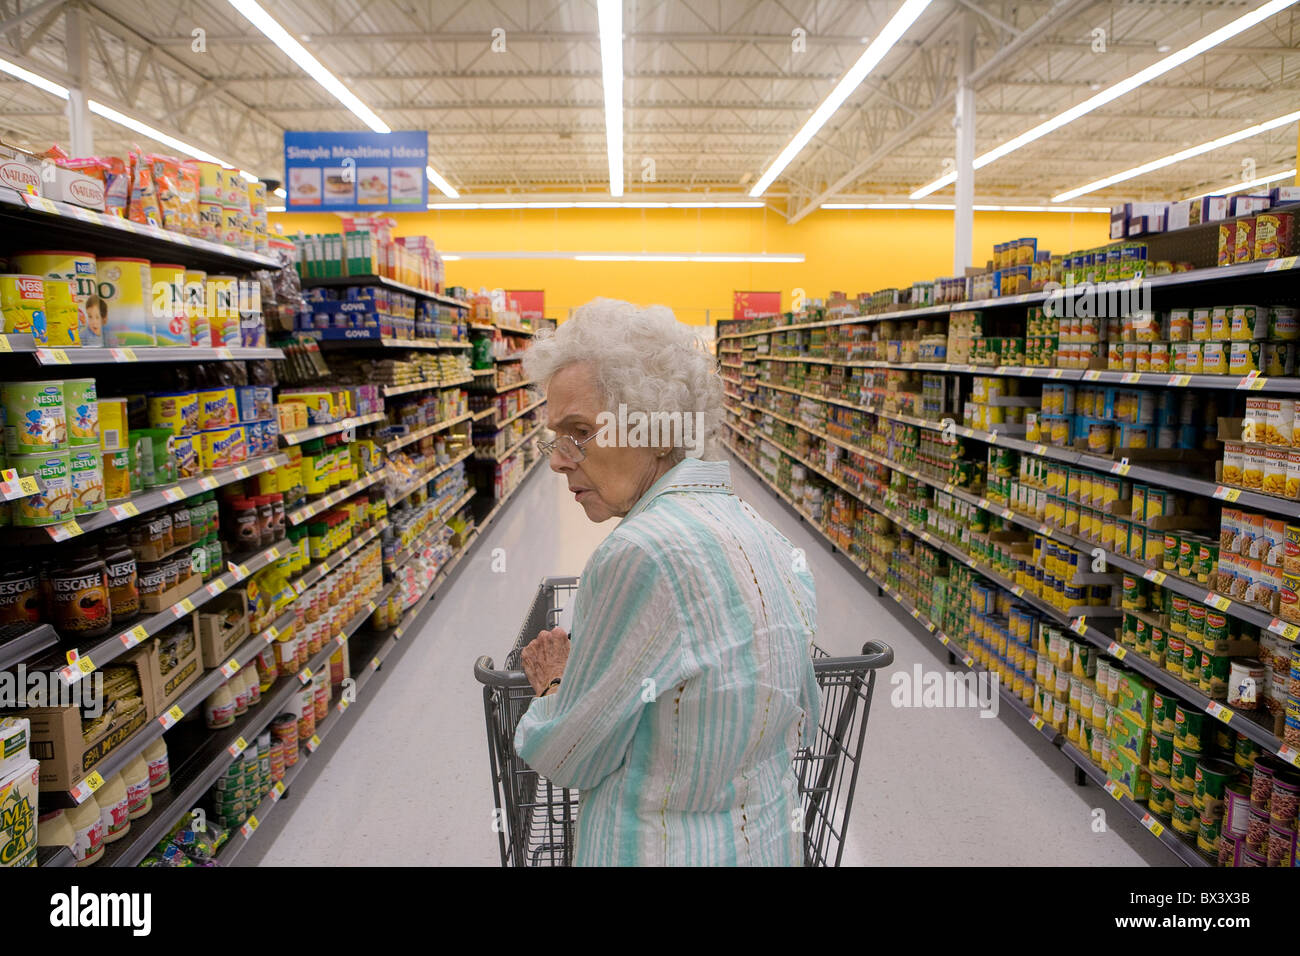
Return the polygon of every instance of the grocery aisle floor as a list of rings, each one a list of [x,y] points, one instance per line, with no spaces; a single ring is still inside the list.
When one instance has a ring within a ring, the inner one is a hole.
[[[422,626],[371,700],[326,745],[332,750],[322,768],[310,767],[240,859],[240,865],[498,865],[480,688],[472,676],[472,662],[482,653],[501,661],[511,645],[540,579],[547,574],[578,574],[591,551],[614,524],[592,525],[572,501],[562,479],[544,468],[521,488],[449,588],[436,598]],[[821,644],[833,654],[854,653],[868,637],[884,640],[895,649],[896,662],[878,678],[844,865],[1177,865],[1177,861],[1097,786],[1075,787],[1070,761],[1012,712],[990,720],[972,709],[896,708],[890,704],[890,672],[947,668],[943,647],[910,620],[900,621],[861,579],[838,562],[815,534],[736,461],[731,468],[737,491],[805,551],[817,582]],[[505,573],[492,571],[493,553],[504,548]],[[1105,832],[1098,832],[1094,807],[1104,811]]]

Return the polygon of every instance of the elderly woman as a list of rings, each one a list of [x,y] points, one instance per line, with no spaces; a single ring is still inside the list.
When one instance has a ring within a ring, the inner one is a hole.
[[[818,689],[809,652],[815,629],[815,596],[811,577],[788,540],[733,493],[728,463],[697,458],[718,421],[723,390],[712,358],[665,307],[638,310],[628,303],[598,299],[581,308],[551,336],[541,335],[523,360],[529,378],[545,383],[548,425],[555,435],[541,447],[591,522],[621,519],[582,570],[570,637],[558,628],[540,633],[522,652],[523,667],[536,695],[515,731],[516,751],[531,767],[556,784],[584,791],[576,829],[573,861],[579,865],[803,865],[800,801],[791,762],[798,745],[811,742],[818,718]]]

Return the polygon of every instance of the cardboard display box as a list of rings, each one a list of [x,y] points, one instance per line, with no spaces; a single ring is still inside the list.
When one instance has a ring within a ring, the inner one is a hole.
[[[192,574],[189,578],[163,593],[158,595],[141,595],[140,602],[140,608],[143,613],[157,613],[173,605],[185,597],[200,589],[203,585],[202,576],[198,574]]]
[[[141,704],[130,713],[106,721],[89,740],[84,738],[80,700],[90,701],[85,697],[69,697],[73,702],[64,705],[23,709],[19,715],[30,720],[31,736],[30,750],[32,756],[40,761],[40,790],[45,791],[69,791],[107,756],[117,750],[156,716],[150,645],[142,645],[110,663],[107,667],[129,666],[135,669],[141,692]],[[29,671],[59,671],[66,663],[60,651],[29,666]],[[93,688],[91,675],[85,679],[87,692]],[[106,713],[112,704],[106,700],[102,702]]]
[[[198,637],[196,623],[188,627],[181,625],[179,629],[185,634],[186,640],[175,641],[176,633],[170,630],[146,643],[149,650],[150,679],[154,689],[153,705],[156,714],[161,714],[201,677],[204,670]],[[184,651],[186,642],[189,646],[188,652]]]
[[[194,616],[196,634],[201,651],[203,668],[216,669],[228,660],[231,652],[248,638],[251,633],[247,613],[247,601],[245,591],[241,588],[226,591],[215,599],[208,601]]]

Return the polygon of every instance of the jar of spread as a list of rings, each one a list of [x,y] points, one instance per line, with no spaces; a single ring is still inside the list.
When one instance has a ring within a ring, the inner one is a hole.
[[[269,547],[275,542],[274,519],[274,512],[269,495],[253,497],[257,508],[258,516],[259,543],[261,547]]]
[[[112,628],[112,618],[108,574],[104,561],[98,558],[95,549],[81,549],[69,565],[51,567],[49,574],[49,621],[65,638],[86,638],[106,635]]]
[[[205,719],[209,729],[219,729],[230,726],[235,722],[236,708],[236,701],[227,684],[224,683],[206,699],[204,706]]]
[[[182,501],[173,506],[168,512],[171,519],[174,546],[178,547],[190,543],[192,539],[192,511],[186,502]]]
[[[42,599],[40,578],[36,568],[29,562],[12,562],[0,567],[0,625],[18,622],[35,623],[40,621]]]
[[[104,830],[104,843],[111,843],[127,835],[131,827],[127,791],[120,772],[105,779],[104,783],[96,792],[96,799],[100,807]]]
[[[205,541],[205,549],[207,553],[206,563],[207,571],[205,578],[214,577],[222,573],[223,563],[223,551],[219,536],[215,532],[209,534]]]
[[[170,782],[170,772],[168,756],[165,740],[160,736],[154,743],[145,748],[143,756],[148,765],[151,794],[156,794],[167,788]]]
[[[137,562],[126,535],[119,533],[106,537],[103,547],[104,559],[107,571],[112,620],[113,624],[120,624],[139,613],[140,605]]]
[[[286,533],[286,517],[284,505],[284,498],[282,493],[277,492],[268,495],[273,509],[273,528],[274,536],[273,540],[277,541],[284,540]]]
[[[140,753],[127,763],[121,773],[127,792],[129,817],[133,820],[148,814],[152,808],[152,799],[150,789],[150,779],[148,763]]]
[[[189,580],[193,573],[191,552],[187,549],[175,555],[170,559],[176,576],[176,583],[181,584]]]
[[[235,552],[244,552],[254,550],[260,546],[261,536],[259,511],[255,501],[243,497],[230,500],[227,525],[227,535]]]
[[[61,809],[38,816],[37,835],[37,842],[39,847],[63,847],[74,848],[76,843],[76,832],[68,821],[67,813]]]
[[[143,517],[131,527],[130,544],[139,562],[158,562],[172,547],[172,532],[170,518],[163,513]]]
[[[93,795],[82,803],[66,811],[65,816],[74,833],[73,855],[77,867],[89,866],[97,862],[102,857],[104,848],[104,825],[100,807]]]

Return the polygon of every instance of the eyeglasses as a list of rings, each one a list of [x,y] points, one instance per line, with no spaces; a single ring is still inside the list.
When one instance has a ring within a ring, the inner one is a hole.
[[[547,457],[558,451],[561,457],[574,464],[583,462],[586,456],[583,446],[593,440],[599,434],[598,432],[579,442],[570,435],[565,434],[551,440],[539,440],[535,443],[539,453]]]

